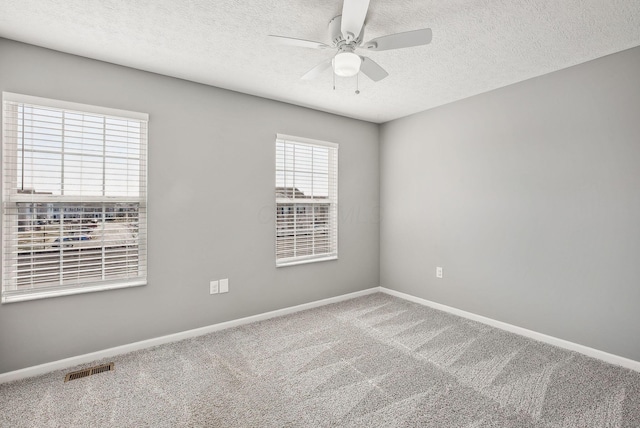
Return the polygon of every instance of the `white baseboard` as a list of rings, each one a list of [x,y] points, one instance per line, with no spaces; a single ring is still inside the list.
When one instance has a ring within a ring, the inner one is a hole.
[[[217,331],[289,314],[379,292],[384,293],[489,325],[494,327],[579,353],[616,365],[640,372],[640,362],[530,330],[510,324],[465,311],[383,287],[373,287],[373,288],[295,306],[199,328],[124,345],[60,360],[5,373],[0,374],[0,383],[4,383],[44,374],[135,351],[203,335]]]
[[[0,374],[0,384],[48,373],[53,371],[66,369],[75,366],[155,346],[178,341],[234,327],[314,308],[374,293],[380,292],[380,287],[373,288],[307,303],[238,319],[155,338],[132,343],[103,350],[26,368]]]
[[[640,372],[640,362],[575,343],[537,332],[479,315],[417,297],[384,287],[380,287],[381,292],[426,306],[498,328],[513,333],[562,348],[577,352],[606,362]]]

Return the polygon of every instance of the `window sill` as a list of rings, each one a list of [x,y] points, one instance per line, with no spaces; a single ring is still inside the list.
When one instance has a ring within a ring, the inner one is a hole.
[[[81,287],[64,289],[48,290],[41,290],[30,292],[22,292],[13,294],[12,292],[4,292],[2,298],[2,304],[57,297],[95,292],[109,290],[142,286],[147,284],[146,279],[124,282],[109,284],[105,284]]]
[[[330,256],[318,258],[302,259],[287,261],[280,262],[276,262],[276,268],[283,267],[292,266],[311,263],[327,261],[335,260],[339,259],[337,255],[330,255]]]

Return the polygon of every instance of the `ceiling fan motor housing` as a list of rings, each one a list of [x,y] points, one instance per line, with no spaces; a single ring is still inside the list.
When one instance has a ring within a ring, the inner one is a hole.
[[[329,23],[329,32],[330,38],[334,47],[339,47],[348,43],[345,37],[342,33],[341,28],[342,16],[338,15],[332,19]],[[354,47],[360,45],[363,39],[364,31],[364,25],[361,30],[359,35],[358,35],[348,44]]]

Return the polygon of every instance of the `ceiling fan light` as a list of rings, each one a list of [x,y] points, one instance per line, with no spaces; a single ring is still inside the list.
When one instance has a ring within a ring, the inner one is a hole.
[[[356,75],[360,70],[362,59],[358,55],[351,52],[341,52],[336,55],[333,59],[333,68],[336,75],[344,77],[350,77]]]

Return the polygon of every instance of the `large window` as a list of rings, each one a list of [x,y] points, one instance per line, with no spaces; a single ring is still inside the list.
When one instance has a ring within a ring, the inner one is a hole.
[[[276,181],[275,185],[276,209],[276,264],[280,266],[307,262],[333,259],[337,258],[337,212],[338,148],[336,144],[294,137],[279,135],[276,140]]]
[[[7,302],[146,284],[146,204],[147,114],[137,113],[8,93],[3,93],[3,142],[2,255],[3,259],[2,302]]]

